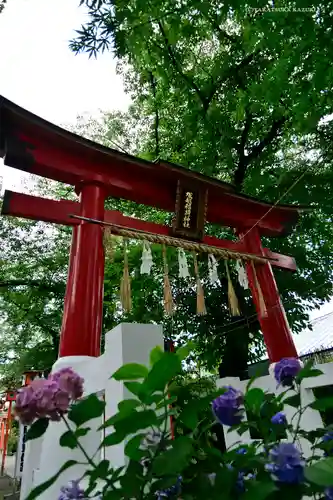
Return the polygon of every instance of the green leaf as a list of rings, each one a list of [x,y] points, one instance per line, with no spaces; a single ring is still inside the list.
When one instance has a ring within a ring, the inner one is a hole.
[[[307,480],[319,486],[326,487],[333,486],[333,458],[326,458],[305,468],[304,473]]]
[[[314,369],[306,370],[305,372],[305,367],[304,369],[300,371],[297,377],[297,380],[300,381],[306,378],[318,377],[319,376],[323,374],[324,373],[320,370],[318,369]]]
[[[131,411],[135,409],[142,404],[141,403],[141,402],[137,400],[133,399],[125,399],[118,404],[118,409],[120,413],[127,413],[127,414],[131,413]]]
[[[150,363],[152,367],[162,356],[163,356],[164,352],[160,346],[156,346],[150,353]]]
[[[186,359],[194,349],[195,348],[195,344],[191,341],[186,344],[186,345],[181,347],[176,350],[176,354],[179,358],[182,361]]]
[[[80,426],[88,421],[92,419],[97,418],[102,416],[105,408],[105,402],[100,400],[95,394],[91,394],[86,398],[74,404],[71,408],[68,414],[68,418],[78,426]]]
[[[102,442],[100,446],[100,448],[105,447],[112,446],[120,443],[124,440],[126,436],[125,437],[124,433],[118,432],[114,432],[114,433],[107,435]]]
[[[317,376],[322,375],[321,371],[317,369],[313,369],[314,361],[314,359],[310,359],[300,371],[297,376],[296,380],[299,384],[303,379]]]
[[[296,394],[294,395],[289,397],[284,400],[283,399],[283,404],[291,406],[295,408],[299,408],[301,403],[300,398],[300,394]]]
[[[136,412],[127,416],[119,421],[116,421],[114,424],[116,431],[122,432],[127,435],[132,434],[140,430],[157,424],[157,416],[153,410],[143,410],[145,411]]]
[[[123,494],[122,498],[131,498],[135,499],[140,498],[141,488],[144,483],[145,485],[145,480],[143,476],[143,466],[137,461],[130,460],[129,464],[124,475],[120,477],[119,481],[121,485]]]
[[[145,436],[144,434],[137,434],[137,435],[131,438],[126,445],[124,451],[126,456],[133,460],[141,460],[146,454],[145,450],[140,450],[140,447],[142,440]]]
[[[157,408],[164,406],[164,393],[160,392],[153,394],[146,397],[145,400],[145,404],[150,405],[155,404]],[[171,399],[174,397],[177,399],[175,396],[173,396],[169,399]]]
[[[150,393],[149,392],[146,387],[144,383],[136,382],[132,381],[134,382],[124,382],[124,386],[133,394],[138,397],[138,399],[142,402],[146,402],[146,399]]]
[[[193,447],[193,443],[191,438],[187,436],[182,436],[172,441],[172,448],[166,451],[162,454],[157,457],[153,463],[153,472],[160,476],[172,475],[180,473],[188,464],[188,461],[192,453]]]
[[[278,490],[278,489],[273,482],[263,482],[251,481],[247,483],[247,490],[242,496],[242,500],[264,500],[270,495],[274,492]]]
[[[40,418],[33,423],[28,430],[26,436],[26,441],[32,440],[40,437],[44,434],[48,427],[49,423],[49,419],[45,418]]]
[[[174,353],[163,353],[163,357],[160,358],[154,365],[145,380],[145,384],[152,392],[157,391],[163,391],[168,383],[176,375],[181,371],[181,361],[178,356]]]
[[[245,397],[245,404],[246,408],[250,410],[254,413],[258,413],[260,409],[261,406],[265,400],[265,394],[263,390],[258,388],[253,388],[246,392]]]
[[[65,463],[55,475],[48,480],[34,488],[29,494],[26,498],[25,500],[33,500],[38,497],[52,485],[64,471],[73,466],[77,464],[77,461],[73,460],[70,460]]]
[[[75,436],[78,437],[82,437],[86,435],[91,429],[88,427],[84,428],[77,428],[75,431]]]
[[[108,477],[109,467],[110,469],[110,464],[109,460],[105,459],[104,459],[100,462],[96,465],[96,466],[89,474],[92,482],[96,482],[99,479],[105,479]]]
[[[311,402],[310,407],[315,410],[322,411],[324,411],[328,409],[333,408],[333,397],[326,397],[324,398],[316,399],[312,404]]]
[[[66,447],[71,449],[75,449],[77,446],[77,439],[74,434],[73,431],[66,431],[60,438],[59,443],[61,447]]]
[[[188,429],[193,430],[197,427],[199,419],[198,418],[198,414],[186,409],[181,412],[179,419]]]
[[[177,401],[177,397],[176,396],[172,396],[170,397],[166,397],[166,401],[165,402],[163,397],[163,401],[160,401],[159,404],[156,405],[156,409],[164,408],[165,404],[168,406],[173,404]]]
[[[148,375],[148,370],[146,366],[136,363],[128,363],[119,368],[111,377],[118,381],[131,380],[135,380],[139,379],[144,378]]]

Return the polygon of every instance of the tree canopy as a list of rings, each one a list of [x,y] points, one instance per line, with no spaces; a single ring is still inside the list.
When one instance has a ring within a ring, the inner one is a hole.
[[[237,190],[269,201],[310,205],[312,210],[304,214],[296,230],[288,238],[265,240],[265,244],[273,250],[294,256],[298,265],[298,273],[274,272],[293,332],[299,332],[308,322],[308,308],[318,307],[332,296],[333,262],[330,249],[333,241],[333,208],[332,125],[329,116],[332,111],[332,88],[333,74],[330,63],[333,43],[331,21],[333,3],[316,1],[306,10],[300,1],[294,2],[291,10],[283,9],[278,1],[264,11],[269,2],[246,2],[233,0],[224,5],[220,2],[136,0],[82,0],[81,4],[88,8],[89,19],[71,43],[72,50],[98,57],[103,50],[112,50],[118,58],[118,69],[132,98],[132,104],[127,112],[104,113],[100,121],[80,118],[73,130],[108,146],[152,160],[162,158],[234,184]],[[155,265],[153,275],[142,279],[139,274],[141,246],[133,243],[129,249],[129,260],[132,277],[133,311],[125,316],[119,309],[119,285],[123,264],[123,249],[120,241],[115,241],[113,261],[107,263],[105,279],[104,332],[111,328],[121,320],[162,323],[166,334],[182,342],[189,336],[197,341],[197,358],[202,366],[214,371],[223,359],[222,374],[241,375],[248,360],[262,354],[261,334],[251,298],[235,283],[242,308],[242,317],[236,320],[230,317],[227,306],[227,291],[225,273],[220,267],[221,287],[212,286],[203,278],[208,315],[201,318],[195,315],[195,281],[189,284],[179,279],[175,255],[170,249],[170,276],[178,313],[171,320],[163,312],[163,270],[160,246],[153,247]],[[1,271],[0,304],[5,320],[1,353],[4,359],[14,355],[12,365],[16,370],[29,363],[39,369],[49,366],[56,355],[65,284],[70,233],[66,228],[46,229],[45,225],[1,217]],[[164,223],[170,223],[170,214],[120,200],[108,200],[108,207],[118,209],[129,215]],[[73,196],[71,188],[45,183],[38,190],[56,197]],[[208,226],[207,233],[234,239],[231,230]],[[201,261],[201,276],[207,276],[206,261]]]

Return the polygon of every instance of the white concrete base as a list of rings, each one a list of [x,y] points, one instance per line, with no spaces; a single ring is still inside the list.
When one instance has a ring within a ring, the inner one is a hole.
[[[94,358],[82,356],[73,356],[58,359],[53,367],[52,372],[67,367],[71,367],[84,378],[84,397],[94,392],[105,398],[106,406],[104,418],[107,419],[117,412],[117,405],[121,400],[131,397],[123,384],[109,378],[120,366],[126,363],[134,362],[148,365],[150,351],[158,345],[162,348],[164,346],[162,328],[156,325],[126,324],[121,324],[106,334],[106,342],[104,354],[98,358]],[[60,447],[59,438],[67,429],[63,422],[51,422],[44,436],[40,439],[29,442],[26,450],[22,480],[22,486],[20,499],[24,500],[33,487],[46,481],[56,473],[66,461],[72,459],[82,462],[86,460],[80,450],[72,450]],[[90,457],[96,453],[96,458],[97,462],[102,458],[108,459],[115,468],[125,464],[124,450],[122,444],[97,451],[102,440],[108,434],[113,432],[112,428],[107,429],[104,434],[96,429],[102,424],[103,418],[99,418],[86,423],[92,429],[87,435],[79,440]],[[57,500],[62,485],[66,485],[70,480],[80,478],[86,469],[86,465],[77,465],[64,472],[51,488],[39,497],[40,500]]]
[[[313,388],[324,386],[332,385],[333,373],[333,363],[325,363],[315,367],[321,370],[324,374],[317,377],[303,379],[301,387],[301,400],[303,408],[315,400]],[[308,407],[302,416],[300,427],[304,430],[313,430],[319,427],[323,427],[323,423],[319,412]],[[256,379],[252,386],[260,388],[269,393],[274,394],[278,394],[285,391],[285,387],[277,387],[277,383],[273,376],[269,375]],[[252,440],[249,432],[245,432],[241,437],[236,431],[228,432],[228,427],[224,426],[224,430],[225,440],[227,449],[237,443],[250,444]],[[244,392],[245,391],[248,380],[242,381],[238,378],[224,378],[217,381],[217,387],[229,385]],[[306,457],[311,455],[312,451],[309,443],[302,438],[299,443]],[[294,417],[296,410],[290,406],[286,406],[285,411],[288,422]],[[293,421],[293,425],[296,425],[296,417]],[[295,393],[290,392],[290,396]],[[293,437],[288,435],[288,439]]]

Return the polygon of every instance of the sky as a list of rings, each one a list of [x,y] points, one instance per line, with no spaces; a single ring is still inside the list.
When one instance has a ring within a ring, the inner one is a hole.
[[[0,45],[1,49],[0,76],[0,94],[19,105],[58,125],[75,122],[77,115],[86,112],[92,115],[97,114],[99,110],[126,109],[130,101],[123,89],[122,78],[116,74],[116,63],[110,53],[99,56],[98,60],[89,59],[86,54],[75,55],[68,49],[68,42],[74,35],[75,29],[79,29],[86,18],[86,13],[83,7],[78,7],[79,0],[9,0],[0,16]],[[19,183],[22,174],[12,169],[4,169],[1,164],[0,175],[4,175],[4,187],[8,189]]]
[[[75,55],[69,50],[68,42],[75,35],[74,30],[79,28],[86,18],[85,8],[78,7],[79,0],[9,0],[0,16],[0,41],[1,53],[0,94],[32,112],[58,125],[75,122],[78,115],[85,113],[96,116],[100,110],[107,111],[118,109],[125,110],[131,101],[124,91],[121,76],[116,74],[116,63],[111,53],[99,56],[97,60],[91,59],[85,54]],[[11,189],[24,192],[24,174],[16,170],[4,166],[0,158],[0,176],[3,176],[3,189]],[[310,314],[312,319],[333,311],[333,301]]]

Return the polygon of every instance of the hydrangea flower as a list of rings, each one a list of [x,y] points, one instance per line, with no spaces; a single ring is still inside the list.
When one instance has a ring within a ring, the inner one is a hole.
[[[330,487],[325,489],[325,499],[328,500],[333,500],[333,487]]]
[[[237,472],[236,488],[237,492],[241,493],[245,492],[246,487],[245,486],[245,482],[252,479],[255,479],[256,475],[253,473],[246,472],[246,471],[241,470]],[[229,470],[234,470],[234,467],[230,464],[226,465]]]
[[[71,400],[75,400],[83,394],[83,379],[71,369],[63,369],[50,376],[46,379],[36,379],[28,386],[24,387],[18,391],[15,408],[15,412],[22,424],[29,425],[37,418],[48,418],[54,421],[59,421],[62,414],[67,413]]]
[[[330,431],[323,436],[322,441],[325,443],[330,443],[331,441],[332,446],[330,450],[326,450],[325,449],[324,454],[326,457],[333,456],[333,431]]]
[[[159,500],[166,498],[171,498],[176,497],[180,494],[181,490],[182,477],[180,476],[179,476],[176,483],[172,486],[164,490],[158,491],[155,492],[155,494]]]
[[[274,374],[275,378],[279,385],[286,386],[292,386],[294,380],[296,376],[299,372],[301,370],[302,366],[301,362],[296,358],[282,358],[274,367]]]
[[[84,490],[80,488],[79,483],[79,481],[71,481],[68,486],[64,487],[61,488],[61,493],[59,497],[58,496],[58,500],[72,500],[83,499],[85,498],[84,494]]]
[[[230,386],[224,388],[227,389],[225,393],[219,396],[213,401],[212,406],[212,410],[214,415],[220,424],[230,426],[235,425],[240,423],[243,417],[243,414],[240,408],[243,402],[244,398],[243,394],[239,391]]]
[[[277,413],[271,418],[271,423],[277,425],[286,425],[287,423],[287,421],[286,416],[284,412],[281,411]]]
[[[76,400],[83,396],[83,385],[84,379],[79,376],[72,368],[68,367],[69,368],[64,368],[50,375],[50,379],[56,381],[60,389],[66,392],[72,400]]]
[[[300,452],[293,443],[280,443],[270,451],[270,457],[271,463],[266,465],[266,470],[271,472],[276,481],[281,483],[298,484],[303,481],[303,474],[305,462],[302,458]]]

